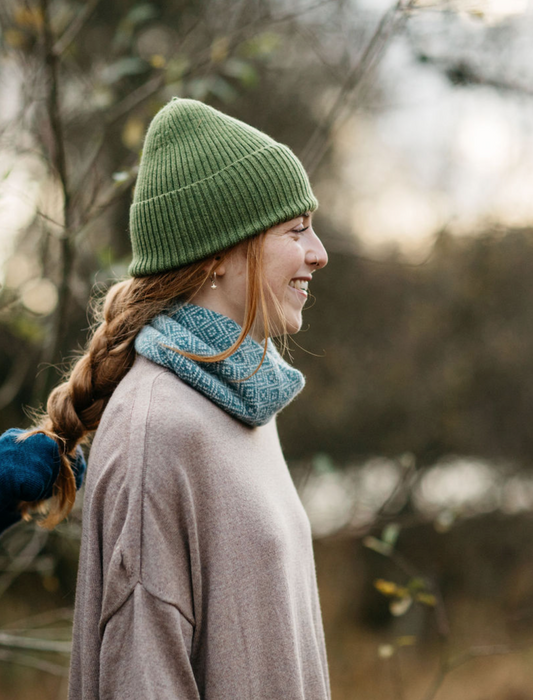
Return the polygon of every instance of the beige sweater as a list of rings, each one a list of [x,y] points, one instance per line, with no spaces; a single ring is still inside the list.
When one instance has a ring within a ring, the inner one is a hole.
[[[78,578],[69,700],[325,700],[331,697],[309,522],[295,489],[281,451],[274,420],[261,428],[250,428],[231,417],[168,370],[140,357],[115,391],[101,421],[91,451],[85,493],[81,558]]]

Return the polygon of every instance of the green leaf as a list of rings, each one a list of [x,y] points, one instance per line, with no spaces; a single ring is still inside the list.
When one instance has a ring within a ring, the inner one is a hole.
[[[226,80],[218,76],[213,81],[211,87],[211,93],[220,99],[224,103],[228,104],[235,100],[238,97],[238,93],[232,85]]]
[[[363,545],[385,556],[389,556],[392,552],[392,547],[386,543],[383,542],[377,538],[372,536],[368,536],[363,539]]]
[[[99,268],[105,268],[109,267],[113,264],[116,259],[116,256],[114,250],[111,246],[105,246],[97,249],[96,255],[98,262]]]
[[[251,58],[265,58],[271,55],[277,50],[281,43],[281,37],[277,34],[273,32],[263,32],[246,41],[241,44],[240,49],[241,55]]]
[[[424,605],[431,607],[435,607],[437,603],[436,595],[429,593],[423,592],[419,593],[415,596],[416,601]]]
[[[119,24],[113,40],[113,48],[117,51],[124,51],[131,45],[133,37],[137,28],[144,23],[153,19],[159,16],[159,11],[155,5],[148,3],[143,3],[133,7],[127,15],[122,20]]]
[[[45,334],[44,329],[38,321],[25,314],[21,314],[11,319],[7,325],[13,334],[21,339],[26,340],[34,344],[38,344],[43,341]]]
[[[410,579],[408,583],[408,587],[411,592],[421,591],[425,591],[427,589],[427,585],[425,580],[419,577],[415,577]]]
[[[397,647],[414,646],[417,641],[417,637],[414,635],[404,635],[397,638],[395,643]]]
[[[440,512],[439,512],[434,522],[434,527],[437,532],[442,533],[448,532],[454,524],[457,518],[458,513],[451,509],[446,509]]]
[[[124,19],[125,23],[135,26],[156,18],[159,16],[159,10],[154,4],[148,3],[143,3],[133,7]]]
[[[381,536],[381,540],[392,548],[394,547],[397,541],[400,531],[400,527],[398,523],[389,523],[383,530]]]
[[[211,76],[206,78],[196,78],[189,81],[188,86],[190,97],[197,100],[204,101],[211,89],[212,81]]]
[[[312,466],[314,471],[319,474],[330,473],[335,471],[335,467],[333,461],[329,455],[325,453],[319,452],[314,455],[312,459]]]
[[[1,180],[7,180],[9,177],[13,169],[13,166],[10,166],[3,172],[1,176]]]
[[[126,57],[106,66],[102,72],[102,81],[106,84],[110,85],[116,83],[125,76],[136,75],[146,72],[150,67],[148,63],[140,58],[132,57]]]
[[[181,79],[184,74],[188,69],[190,65],[190,62],[188,58],[184,56],[176,56],[168,61],[165,70],[165,77],[167,84],[176,82]]]
[[[253,87],[259,82],[259,77],[256,68],[250,63],[236,58],[232,58],[227,60],[223,67],[223,70],[226,75],[238,79],[244,87]]]

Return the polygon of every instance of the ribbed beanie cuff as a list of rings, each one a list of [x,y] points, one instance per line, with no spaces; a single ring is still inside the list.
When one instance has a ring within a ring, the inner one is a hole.
[[[318,203],[312,192],[307,175],[300,162],[288,147],[278,143],[265,134],[198,101],[175,98],[158,113],[151,123],[146,138],[133,203],[130,210],[130,230],[133,258],[128,272],[133,276],[143,276],[179,267],[200,260],[284,221],[316,209]]]

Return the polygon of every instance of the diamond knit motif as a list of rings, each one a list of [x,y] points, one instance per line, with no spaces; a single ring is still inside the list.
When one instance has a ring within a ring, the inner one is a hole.
[[[267,423],[301,391],[305,383],[303,374],[284,361],[270,339],[265,359],[258,372],[251,376],[261,361],[263,347],[248,336],[237,350],[225,361],[200,363],[183,356],[178,350],[205,356],[210,356],[224,351],[232,345],[240,335],[241,327],[231,319],[208,309],[192,304],[180,304],[166,315],[159,315],[140,331],[135,342],[135,349],[139,354],[156,363],[173,371],[178,377],[203,394],[230,415],[251,426],[260,426]]]

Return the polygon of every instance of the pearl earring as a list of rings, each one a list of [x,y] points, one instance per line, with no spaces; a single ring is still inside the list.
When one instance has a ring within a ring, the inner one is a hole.
[[[212,282],[211,287],[212,289],[216,289],[217,288],[216,281],[216,272],[213,272],[211,279]]]

